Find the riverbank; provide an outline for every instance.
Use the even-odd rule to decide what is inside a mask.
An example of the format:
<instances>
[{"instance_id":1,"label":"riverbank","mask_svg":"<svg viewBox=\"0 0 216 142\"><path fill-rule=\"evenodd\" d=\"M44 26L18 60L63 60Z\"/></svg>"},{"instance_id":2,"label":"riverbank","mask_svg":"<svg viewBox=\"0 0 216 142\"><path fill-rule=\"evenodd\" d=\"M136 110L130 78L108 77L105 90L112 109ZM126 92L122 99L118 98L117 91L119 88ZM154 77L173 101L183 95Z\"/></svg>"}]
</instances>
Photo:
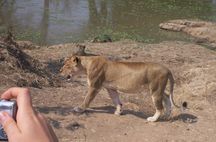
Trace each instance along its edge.
<instances>
[{"instance_id":1,"label":"riverbank","mask_svg":"<svg viewBox=\"0 0 216 142\"><path fill-rule=\"evenodd\" d=\"M182 32L187 34L191 36L196 38L196 43L202 44L207 46L208 47L213 50L216 50L216 23L214 22L203 21L199 20L194 20L181 19L177 20L171 20L160 24L159 26L161 29L168 30L176 32Z\"/></svg>"}]
</instances>

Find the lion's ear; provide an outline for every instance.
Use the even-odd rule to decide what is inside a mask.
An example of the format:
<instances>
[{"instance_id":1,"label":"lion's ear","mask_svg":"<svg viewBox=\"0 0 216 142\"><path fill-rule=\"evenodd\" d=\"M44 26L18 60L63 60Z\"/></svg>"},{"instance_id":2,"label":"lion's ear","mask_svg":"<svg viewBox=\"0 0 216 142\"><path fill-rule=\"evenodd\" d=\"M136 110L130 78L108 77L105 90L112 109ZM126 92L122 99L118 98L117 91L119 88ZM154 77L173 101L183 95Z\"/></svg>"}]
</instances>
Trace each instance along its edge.
<instances>
[{"instance_id":1,"label":"lion's ear","mask_svg":"<svg viewBox=\"0 0 216 142\"><path fill-rule=\"evenodd\" d=\"M78 63L79 62L79 58L76 56L75 58L74 56L73 62Z\"/></svg>"},{"instance_id":2,"label":"lion's ear","mask_svg":"<svg viewBox=\"0 0 216 142\"><path fill-rule=\"evenodd\" d=\"M65 62L69 60L71 58L67 57L62 60Z\"/></svg>"}]
</instances>

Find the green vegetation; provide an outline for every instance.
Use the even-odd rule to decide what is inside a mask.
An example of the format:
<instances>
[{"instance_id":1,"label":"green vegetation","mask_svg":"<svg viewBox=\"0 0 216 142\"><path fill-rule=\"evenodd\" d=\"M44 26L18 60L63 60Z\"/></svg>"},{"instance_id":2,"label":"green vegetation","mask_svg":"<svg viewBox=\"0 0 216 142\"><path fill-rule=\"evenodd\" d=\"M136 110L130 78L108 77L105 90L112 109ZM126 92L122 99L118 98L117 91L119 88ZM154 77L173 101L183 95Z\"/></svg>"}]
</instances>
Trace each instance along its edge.
<instances>
[{"instance_id":1,"label":"green vegetation","mask_svg":"<svg viewBox=\"0 0 216 142\"><path fill-rule=\"evenodd\" d=\"M26 30L24 31L20 32L22 31L16 31L15 34L16 39L21 40L26 40L33 41L37 43L40 43L41 35L41 33L39 32L34 31L30 30Z\"/></svg>"},{"instance_id":2,"label":"green vegetation","mask_svg":"<svg viewBox=\"0 0 216 142\"><path fill-rule=\"evenodd\" d=\"M110 38L113 41L118 41L124 39L128 39L140 42L150 43L155 42L154 39L147 38L143 36L133 33L124 32L114 31L111 29L104 29L102 30L95 33L97 34L90 35L90 40L94 39L95 41L95 38L98 42L106 40Z\"/></svg>"}]
</instances>

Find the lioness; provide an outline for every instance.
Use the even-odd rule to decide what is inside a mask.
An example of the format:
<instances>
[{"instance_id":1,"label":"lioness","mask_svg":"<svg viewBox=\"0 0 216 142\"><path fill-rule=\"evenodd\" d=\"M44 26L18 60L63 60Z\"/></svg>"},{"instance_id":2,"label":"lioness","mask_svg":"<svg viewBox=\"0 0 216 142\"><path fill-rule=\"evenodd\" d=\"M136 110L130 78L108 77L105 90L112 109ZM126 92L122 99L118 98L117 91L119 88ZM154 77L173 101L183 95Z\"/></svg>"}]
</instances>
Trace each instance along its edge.
<instances>
[{"instance_id":1,"label":"lioness","mask_svg":"<svg viewBox=\"0 0 216 142\"><path fill-rule=\"evenodd\" d=\"M153 122L157 120L163 111L163 104L166 111L166 115L170 116L171 110L171 105L179 107L174 104L173 99L173 94L174 80L171 71L167 68L159 64L154 63L134 62L123 62L111 61L101 56L73 56L65 60L64 66L63 66L60 71L63 76L73 75L71 76L83 73L87 74L87 80L89 88L88 87L88 92L83 102L80 106L74 110L78 112L83 112L88 107L91 102L103 86L106 89L116 107L115 114L120 115L122 111L122 104L119 98L119 95L117 91L132 93L133 92L139 92L145 85L149 88L156 111L153 116L146 119ZM170 96L166 95L164 91L166 87L168 79L170 80Z\"/></svg>"}]
</instances>

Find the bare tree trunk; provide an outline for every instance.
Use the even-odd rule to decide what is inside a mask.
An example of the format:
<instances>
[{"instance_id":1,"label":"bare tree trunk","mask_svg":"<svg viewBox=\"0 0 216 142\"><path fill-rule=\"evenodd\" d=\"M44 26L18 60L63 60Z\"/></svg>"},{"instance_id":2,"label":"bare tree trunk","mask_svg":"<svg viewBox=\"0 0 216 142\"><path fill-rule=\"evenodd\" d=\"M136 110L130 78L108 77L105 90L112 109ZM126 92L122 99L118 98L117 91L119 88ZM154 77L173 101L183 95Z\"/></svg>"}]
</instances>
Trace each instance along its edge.
<instances>
[{"instance_id":1,"label":"bare tree trunk","mask_svg":"<svg viewBox=\"0 0 216 142\"><path fill-rule=\"evenodd\" d=\"M41 23L41 44L46 44L47 42L48 31L49 23L49 0L44 0L44 6L43 17Z\"/></svg>"}]
</instances>

